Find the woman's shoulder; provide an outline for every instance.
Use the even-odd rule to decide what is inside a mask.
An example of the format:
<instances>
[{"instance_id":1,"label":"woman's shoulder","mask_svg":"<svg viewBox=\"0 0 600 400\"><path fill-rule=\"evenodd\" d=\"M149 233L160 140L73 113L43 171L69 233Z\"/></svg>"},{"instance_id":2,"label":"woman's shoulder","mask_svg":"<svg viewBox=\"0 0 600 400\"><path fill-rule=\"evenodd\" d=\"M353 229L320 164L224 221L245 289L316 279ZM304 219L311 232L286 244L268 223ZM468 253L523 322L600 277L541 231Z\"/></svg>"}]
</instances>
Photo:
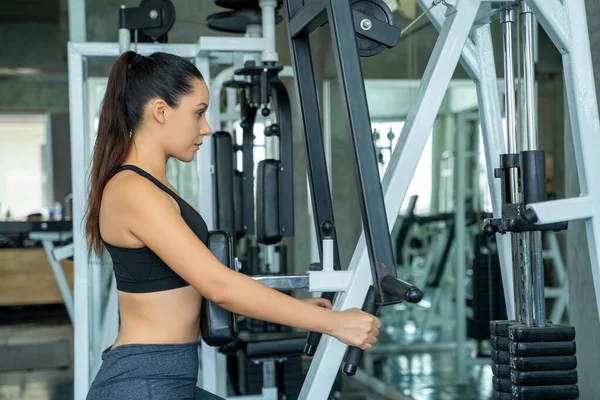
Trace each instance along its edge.
<instances>
[{"instance_id":1,"label":"woman's shoulder","mask_svg":"<svg viewBox=\"0 0 600 400\"><path fill-rule=\"evenodd\" d=\"M138 207L143 207L144 201L154 198L168 198L165 192L161 190L152 182L146 178L132 171L124 170L114 175L107 183L103 192L103 203L108 206L121 208Z\"/></svg>"}]
</instances>

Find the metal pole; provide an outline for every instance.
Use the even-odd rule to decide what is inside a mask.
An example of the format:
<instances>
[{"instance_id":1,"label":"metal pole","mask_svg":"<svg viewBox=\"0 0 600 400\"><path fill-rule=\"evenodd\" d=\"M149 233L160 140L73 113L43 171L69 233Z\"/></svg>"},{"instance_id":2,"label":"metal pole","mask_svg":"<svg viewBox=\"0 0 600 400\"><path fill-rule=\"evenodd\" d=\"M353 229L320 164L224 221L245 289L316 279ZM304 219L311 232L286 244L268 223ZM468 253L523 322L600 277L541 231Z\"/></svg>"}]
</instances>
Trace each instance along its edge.
<instances>
[{"instance_id":1,"label":"metal pole","mask_svg":"<svg viewBox=\"0 0 600 400\"><path fill-rule=\"evenodd\" d=\"M525 112L527 131L527 140L528 150L536 150L538 145L536 119L535 114L536 110L535 101L535 67L533 41L533 14L531 9L524 1L521 5L522 23L523 27L522 32L524 73L525 95Z\"/></svg>"},{"instance_id":2,"label":"metal pole","mask_svg":"<svg viewBox=\"0 0 600 400\"><path fill-rule=\"evenodd\" d=\"M523 59L525 87L525 108L527 140L527 150L536 150L538 146L536 111L535 94L535 72L534 49L534 35L533 30L534 22L533 13L530 7L522 1L521 8L523 30ZM545 284L544 279L544 274L541 232L530 232L528 236L531 243L530 256L532 268L533 298L535 306L534 311L535 323L539 326L545 326L546 315L544 289Z\"/></svg>"},{"instance_id":3,"label":"metal pole","mask_svg":"<svg viewBox=\"0 0 600 400\"><path fill-rule=\"evenodd\" d=\"M69 29L69 42L86 42L87 38L86 23L86 2L82 0L68 0L68 7Z\"/></svg>"},{"instance_id":4,"label":"metal pole","mask_svg":"<svg viewBox=\"0 0 600 400\"><path fill-rule=\"evenodd\" d=\"M455 232L456 246L456 265L455 269L456 277L456 322L455 327L457 348L456 346L456 357L457 379L459 384L466 382L466 356L465 352L466 342L466 295L465 280L466 258L465 250L466 246L466 194L466 137L468 129L464 115L458 115L458 130L455 137L456 154L455 163L455 199L456 205L455 224L454 228Z\"/></svg>"},{"instance_id":5,"label":"metal pole","mask_svg":"<svg viewBox=\"0 0 600 400\"><path fill-rule=\"evenodd\" d=\"M505 106L507 137L507 149L509 154L516 154L518 151L518 143L516 129L516 102L514 68L513 39L512 25L515 20L515 13L513 8L501 11L501 21L503 29L504 61L505 93ZM513 272L514 286L515 310L516 319L520 321L528 319L527 316L529 307L527 307L527 297L523 298L525 286L522 278L528 278L523 276L521 265L520 249L523 243L519 233L511 235L512 245ZM510 200L513 204L519 202L518 177L518 170L512 169L510 176ZM524 257L523 261L528 260L528 257Z\"/></svg>"},{"instance_id":6,"label":"metal pole","mask_svg":"<svg viewBox=\"0 0 600 400\"><path fill-rule=\"evenodd\" d=\"M502 12L501 17L501 21L503 29L504 59L505 85L505 100L507 127L507 142L508 152L513 154L518 152L516 128L516 106L515 83L514 68L513 63L514 57L512 40L513 36L512 25L515 20L515 13L513 9L507 9ZM516 182L513 182L514 188L512 194L515 199L518 192L516 186Z\"/></svg>"},{"instance_id":7,"label":"metal pole","mask_svg":"<svg viewBox=\"0 0 600 400\"><path fill-rule=\"evenodd\" d=\"M266 48L263 52L261 61L266 63L267 62L278 63L278 54L276 51L276 32L275 9L277 5L277 0L260 0L259 4L261 8L262 16L262 35L265 40Z\"/></svg>"}]
</instances>

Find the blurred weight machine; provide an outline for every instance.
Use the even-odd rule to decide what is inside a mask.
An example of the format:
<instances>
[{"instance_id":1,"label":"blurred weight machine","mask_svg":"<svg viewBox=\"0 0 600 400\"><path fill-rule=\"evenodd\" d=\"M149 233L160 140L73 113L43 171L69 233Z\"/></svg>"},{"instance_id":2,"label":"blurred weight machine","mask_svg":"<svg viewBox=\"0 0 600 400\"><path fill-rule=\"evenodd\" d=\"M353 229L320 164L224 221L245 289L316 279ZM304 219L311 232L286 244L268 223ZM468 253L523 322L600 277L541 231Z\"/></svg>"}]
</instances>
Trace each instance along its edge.
<instances>
[{"instance_id":1,"label":"blurred weight machine","mask_svg":"<svg viewBox=\"0 0 600 400\"><path fill-rule=\"evenodd\" d=\"M376 348L368 355L368 365L378 356L401 353L455 349L457 341L469 342L468 363L484 364L489 362L490 353L489 342L490 335L489 322L507 318L496 239L489 238L482 233L483 221L492 217L489 191L486 178L486 166L482 156L479 114L466 112L456 115L457 129L466 136L464 151L450 150L442 152L439 161L439 189L431 196L438 196L434 210L426 215L416 215L418 196L412 196L404 212L399 215L392 231L392 238L398 272L419 287L425 288L423 300L415 307L396 306L399 312L382 312L381 317L390 342L397 343L396 350L387 345ZM548 317L552 321L562 321L567 317L568 283L557 232L549 231L543 234L543 253L546 276L545 294L550 307ZM462 283L465 287L466 297L464 302L456 302L456 288L458 280L456 269L459 246L464 253L466 268ZM373 138L381 170L386 168L384 152L393 153L391 146L379 146L380 132L374 129ZM459 338L456 320L458 306L465 307L467 337ZM457 227L457 189L460 185L465 209L465 223L463 227ZM462 182L458 182L457 162L466 163L466 173ZM463 247L457 244L456 233L463 231L466 239ZM552 177L549 173L548 198L553 199ZM387 134L390 144L394 134L391 130Z\"/></svg>"}]
</instances>

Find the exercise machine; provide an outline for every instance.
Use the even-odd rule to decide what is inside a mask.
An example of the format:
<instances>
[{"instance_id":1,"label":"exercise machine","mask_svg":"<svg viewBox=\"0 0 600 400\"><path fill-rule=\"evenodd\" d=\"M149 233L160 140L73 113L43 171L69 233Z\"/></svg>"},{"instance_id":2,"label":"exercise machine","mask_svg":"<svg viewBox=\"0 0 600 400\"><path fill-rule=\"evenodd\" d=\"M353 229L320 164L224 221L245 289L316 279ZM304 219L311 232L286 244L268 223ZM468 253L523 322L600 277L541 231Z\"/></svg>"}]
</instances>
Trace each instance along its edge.
<instances>
[{"instance_id":1,"label":"exercise machine","mask_svg":"<svg viewBox=\"0 0 600 400\"><path fill-rule=\"evenodd\" d=\"M429 9L428 17L440 33L417 96L404 127L402 134L382 183L385 203L382 215L363 213L364 231L348 269L357 279L335 300L335 308L339 310L358 305L377 278L371 274L371 266L377 265L378 250L388 245L385 240L373 241L373 229L391 226L406 194L409 182L456 66L460 62L477 86L490 189L495 218L503 221L503 206L506 202L500 181L493 174L500 165L498 157L503 154L517 154L514 124L514 83L511 79L512 59L507 53L507 111L511 137L508 150L504 144L502 117L489 23L502 15L510 17L514 1L450 0L434 2L439 6L431 10L429 2L418 0L422 9ZM600 126L593 80L591 58L584 2L580 0L567 2L530 0L522 3L529 16L535 16L563 56L567 94L574 137L582 195L578 198L547 201L540 195L511 208L527 210L527 223L540 230L542 225L560 223L575 219L585 219L596 294L600 288L600 261L598 253L598 221L594 215L598 182L592 179L594 164L593 149L600 145ZM320 139L319 118L314 118L318 110L307 35L327 22L331 31L343 98L349 108L359 103L364 106L363 112L346 114L356 144L356 132L361 132L366 145L370 135L364 90L360 85L361 79L357 42L354 38L352 22L357 20L365 32L375 25L367 22L368 18L354 18L350 2L313 0L305 4L300 0L287 2L289 34L307 139L312 131ZM344 356L346 346L326 336L319 344L300 398L323 399ZM520 261L513 263L511 252L519 250L519 242L511 243L511 236L495 233L498 247L509 320L520 319L521 305L512 294L518 292L513 277L520 271ZM533 83L529 58L527 85L529 94L528 131L531 138L536 136L535 120L531 104ZM326 198L327 186L320 192L311 181L315 203ZM376 162L372 153L370 181L378 183ZM457 276L464 276L464 263L458 265ZM359 168L357 178L366 180L366 174ZM378 197L379 189L375 187L371 199ZM356 165L361 165L361 156L355 154ZM529 143L529 151L535 151L535 143ZM509 54L512 49L507 40L506 50ZM456 298L464 298L465 292L461 291ZM362 211L368 211L363 198ZM311 160L310 169L319 165ZM327 170L322 162L320 172ZM313 103L313 108L306 107L306 103ZM319 216L318 203L314 213ZM517 167L510 163L509 170ZM518 189L512 193L518 197ZM511 388L519 391L518 385Z\"/></svg>"}]
</instances>

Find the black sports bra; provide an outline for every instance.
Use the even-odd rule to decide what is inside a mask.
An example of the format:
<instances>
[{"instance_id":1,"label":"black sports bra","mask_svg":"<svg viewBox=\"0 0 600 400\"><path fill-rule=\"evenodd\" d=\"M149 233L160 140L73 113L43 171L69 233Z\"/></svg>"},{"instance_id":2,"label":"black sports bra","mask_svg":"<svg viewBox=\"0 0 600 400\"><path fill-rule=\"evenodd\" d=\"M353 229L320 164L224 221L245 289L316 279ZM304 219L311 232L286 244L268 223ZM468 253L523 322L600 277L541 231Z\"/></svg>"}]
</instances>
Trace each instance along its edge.
<instances>
[{"instance_id":1,"label":"black sports bra","mask_svg":"<svg viewBox=\"0 0 600 400\"><path fill-rule=\"evenodd\" d=\"M137 293L144 293L161 291L183 287L190 284L178 275L148 247L136 248L123 248L112 245L102 240L113 261L113 268L116 279L117 289L124 292ZM181 216L189 227L204 244L208 245L208 230L205 221L197 211L170 189L151 175L137 166L126 165L119 168L115 174L124 170L131 170L148 179L176 200L180 208Z\"/></svg>"}]
</instances>

